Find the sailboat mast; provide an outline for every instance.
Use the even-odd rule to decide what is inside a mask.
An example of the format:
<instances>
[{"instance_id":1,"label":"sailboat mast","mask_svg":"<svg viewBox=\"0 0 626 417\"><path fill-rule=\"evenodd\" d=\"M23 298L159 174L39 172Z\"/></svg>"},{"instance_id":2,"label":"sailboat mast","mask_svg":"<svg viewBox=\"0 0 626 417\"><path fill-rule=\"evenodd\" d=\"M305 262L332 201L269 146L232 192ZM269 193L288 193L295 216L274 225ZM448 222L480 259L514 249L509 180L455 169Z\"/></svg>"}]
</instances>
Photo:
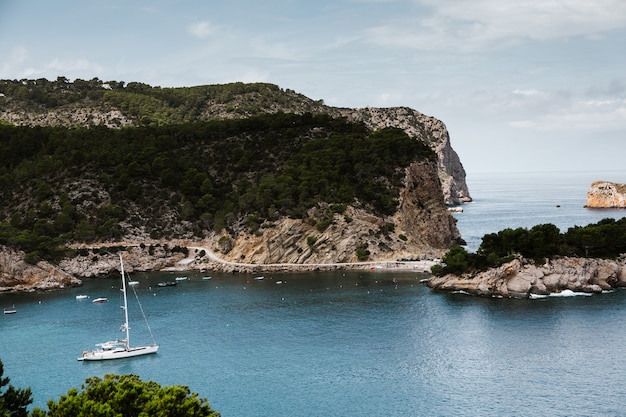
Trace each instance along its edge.
<instances>
[{"instance_id":1,"label":"sailboat mast","mask_svg":"<svg viewBox=\"0 0 626 417\"><path fill-rule=\"evenodd\" d=\"M126 349L130 349L130 343L129 336L130 338L129 329L129 324L127 304L126 283L122 255L120 252L119 256L120 258L122 286L124 306L123 306L125 318L125 325L124 325L126 336L125 341Z\"/></svg>"}]
</instances>

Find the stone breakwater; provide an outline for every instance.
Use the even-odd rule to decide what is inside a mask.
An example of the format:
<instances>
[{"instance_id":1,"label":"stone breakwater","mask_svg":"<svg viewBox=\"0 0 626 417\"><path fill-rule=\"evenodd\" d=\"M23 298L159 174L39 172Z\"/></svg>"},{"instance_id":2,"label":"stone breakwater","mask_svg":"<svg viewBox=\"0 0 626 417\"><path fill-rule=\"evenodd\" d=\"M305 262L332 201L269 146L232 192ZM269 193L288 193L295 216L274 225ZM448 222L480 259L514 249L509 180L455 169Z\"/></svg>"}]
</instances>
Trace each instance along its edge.
<instances>
[{"instance_id":1,"label":"stone breakwater","mask_svg":"<svg viewBox=\"0 0 626 417\"><path fill-rule=\"evenodd\" d=\"M584 207L591 208L626 208L626 184L622 184L606 181L596 181L591 184L587 194L587 200Z\"/></svg>"},{"instance_id":2,"label":"stone breakwater","mask_svg":"<svg viewBox=\"0 0 626 417\"><path fill-rule=\"evenodd\" d=\"M491 297L518 298L529 298L535 295L545 295L563 292L567 290L575 292L592 293L599 293L617 288L626 287L626 259L612 260L566 257L547 261L543 264L538 265L531 261L521 258L483 272L459 276L449 275L438 277L433 277L423 282L433 290L449 292L465 292L473 295Z\"/></svg>"}]
</instances>

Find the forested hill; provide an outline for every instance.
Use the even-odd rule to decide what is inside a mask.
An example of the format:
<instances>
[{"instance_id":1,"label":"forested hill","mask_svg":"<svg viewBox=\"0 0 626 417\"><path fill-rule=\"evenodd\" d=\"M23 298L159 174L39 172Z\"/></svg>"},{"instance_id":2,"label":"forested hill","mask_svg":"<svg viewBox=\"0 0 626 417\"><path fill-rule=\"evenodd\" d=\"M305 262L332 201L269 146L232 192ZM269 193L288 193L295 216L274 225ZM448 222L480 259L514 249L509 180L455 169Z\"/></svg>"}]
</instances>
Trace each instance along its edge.
<instances>
[{"instance_id":1,"label":"forested hill","mask_svg":"<svg viewBox=\"0 0 626 417\"><path fill-rule=\"evenodd\" d=\"M324 238L330 254L338 251L337 241L352 226L354 239L343 245L341 260L350 259L356 248L374 244L381 257L444 250L459 238L453 219L445 211L441 186L430 181L443 171L456 196L468 195L465 187L456 188L455 178L465 179L460 161L455 164L446 129L440 121L410 109L338 109L270 84L235 84L181 88L160 88L137 83L67 80L61 76L56 80L0 80L0 195L4 203L0 208L0 244L24 250L31 260L60 258L63 244L73 242L187 238L200 239L225 233L232 238L225 252L237 247L237 237L263 237L264 231L293 219L301 223L288 229L300 246L285 240L284 248L297 248L297 254L278 255L276 249L264 258L283 262L287 256L298 257L298 263L321 256L319 236ZM333 236L322 237L327 227L342 224ZM251 252L242 245L237 255L243 260ZM444 159L455 175L442 168Z\"/></svg>"},{"instance_id":2,"label":"forested hill","mask_svg":"<svg viewBox=\"0 0 626 417\"><path fill-rule=\"evenodd\" d=\"M261 223L284 215L300 218L319 201L333 204L333 211L356 202L380 216L393 214L404 175L398 168L405 168L413 161L423 159L436 160L433 151L422 143L412 140L399 129L387 129L371 133L364 126L325 116L278 114L241 119L119 129L0 126L0 143L0 192L4 203L1 209L4 232L19 238L10 240L29 251L32 239L55 239L85 241L122 238L136 228L148 229L152 238L170 238L187 235L202 236L202 230L238 230L243 225L255 231Z\"/></svg>"},{"instance_id":3,"label":"forested hill","mask_svg":"<svg viewBox=\"0 0 626 417\"><path fill-rule=\"evenodd\" d=\"M0 119L19 125L50 125L70 127L104 125L108 127L135 126L150 126L220 119L244 118L266 113L331 113L330 108L324 105L322 101L314 101L291 90L284 90L273 84L261 83L238 83L172 88L155 87L137 82L102 81L96 78L88 81L78 79L72 82L62 76L53 82L45 79L31 80L0 80Z\"/></svg>"},{"instance_id":4,"label":"forested hill","mask_svg":"<svg viewBox=\"0 0 626 417\"><path fill-rule=\"evenodd\" d=\"M437 153L439 174L446 204L455 205L472 200L465 180L465 172L458 156L451 146L448 131L440 120L406 107L380 108L369 107L356 109L325 106L322 100L313 100L291 90L266 83L238 83L172 88L153 87L140 82L102 81L97 78L90 80L77 79L72 82L63 76L53 81L44 79L30 80L0 80L0 122L24 126L52 126L77 127L104 126L108 127L139 126L159 126L199 121L245 118L262 114L287 113L300 114L325 114L334 118L342 117L350 121L363 123L372 130L388 127L401 128L412 138L428 144Z\"/></svg>"}]
</instances>

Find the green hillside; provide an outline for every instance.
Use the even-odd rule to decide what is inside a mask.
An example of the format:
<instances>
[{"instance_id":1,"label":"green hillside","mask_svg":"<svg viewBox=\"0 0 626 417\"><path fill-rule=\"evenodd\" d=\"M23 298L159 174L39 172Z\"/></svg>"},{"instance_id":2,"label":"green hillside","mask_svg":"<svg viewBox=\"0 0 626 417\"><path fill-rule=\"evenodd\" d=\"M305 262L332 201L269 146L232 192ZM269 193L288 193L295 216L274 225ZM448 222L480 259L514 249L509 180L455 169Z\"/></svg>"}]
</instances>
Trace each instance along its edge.
<instances>
[{"instance_id":1,"label":"green hillside","mask_svg":"<svg viewBox=\"0 0 626 417\"><path fill-rule=\"evenodd\" d=\"M68 241L89 241L122 239L140 229L149 231L152 238L200 237L211 231L224 229L235 233L243 228L253 232L281 216L304 218L323 226L328 215L318 209L313 217L308 210L322 202L327 211L340 211L348 204L357 205L379 215L394 213L406 165L425 158L435 161L436 156L428 146L410 138L402 130L390 128L372 132L363 125L325 115L276 113L238 119L186 122L180 121L192 113L183 111L199 106L184 107L193 101L197 89L165 90L137 85L138 94L126 91L116 96L116 90L94 89L97 99L122 100L117 105L135 106L136 117L148 122L141 126L114 129L97 126L89 128L65 127L30 127L5 124L0 126L0 191L4 203L0 209L0 243L25 250L31 260L61 256L60 247ZM59 95L52 82L51 93L29 98L31 106L57 106L75 100L94 100L87 87ZM227 101L232 88L261 88L236 84L222 90L223 100ZM203 94L220 90L202 87ZM167 123L154 123L162 117Z\"/></svg>"}]
</instances>

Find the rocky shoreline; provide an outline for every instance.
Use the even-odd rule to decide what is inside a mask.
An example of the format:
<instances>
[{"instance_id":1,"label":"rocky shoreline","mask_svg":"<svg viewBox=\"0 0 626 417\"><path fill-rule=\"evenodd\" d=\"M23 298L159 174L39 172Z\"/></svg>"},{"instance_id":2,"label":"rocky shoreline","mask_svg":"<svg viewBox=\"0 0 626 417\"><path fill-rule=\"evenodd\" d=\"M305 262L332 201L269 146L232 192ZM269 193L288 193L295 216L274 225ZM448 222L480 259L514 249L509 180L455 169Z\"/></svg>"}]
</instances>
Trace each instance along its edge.
<instances>
[{"instance_id":1,"label":"rocky shoreline","mask_svg":"<svg viewBox=\"0 0 626 417\"><path fill-rule=\"evenodd\" d=\"M531 298L568 291L593 294L616 289L626 287L626 258L614 260L564 257L557 259L547 260L544 264L538 265L531 260L519 258L495 268L474 274L469 274L461 276L449 275L427 279L423 282L432 290L448 292L463 292L477 296L511 298Z\"/></svg>"},{"instance_id":2,"label":"rocky shoreline","mask_svg":"<svg viewBox=\"0 0 626 417\"><path fill-rule=\"evenodd\" d=\"M128 273L167 271L187 271L241 273L316 271L325 271L355 269L392 269L427 273L435 262L427 260L423 261L381 261L342 263L302 264L293 263L253 264L227 261L218 256L202 243L185 242L154 243L149 245L125 242L90 246L82 245L77 246L78 255L70 258L65 258L56 266L44 261L32 265L25 262L23 253L7 248L0 247L0 293L47 291L82 286L81 278L92 278L110 275L119 271L118 251L122 250L125 268Z\"/></svg>"}]
</instances>

